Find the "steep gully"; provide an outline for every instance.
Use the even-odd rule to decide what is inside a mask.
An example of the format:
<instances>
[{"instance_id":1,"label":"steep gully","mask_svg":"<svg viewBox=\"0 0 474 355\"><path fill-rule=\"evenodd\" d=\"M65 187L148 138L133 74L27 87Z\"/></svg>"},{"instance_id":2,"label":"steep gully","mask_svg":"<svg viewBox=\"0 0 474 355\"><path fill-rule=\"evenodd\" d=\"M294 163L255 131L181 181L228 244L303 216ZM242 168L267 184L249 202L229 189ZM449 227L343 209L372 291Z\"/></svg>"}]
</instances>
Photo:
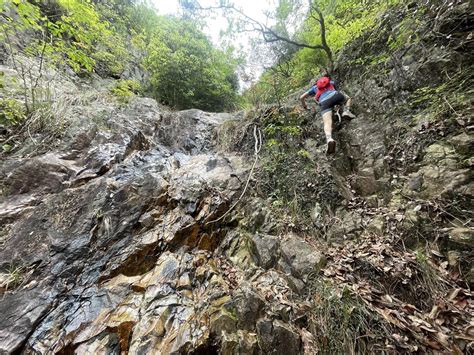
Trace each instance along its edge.
<instances>
[{"instance_id":1,"label":"steep gully","mask_svg":"<svg viewBox=\"0 0 474 355\"><path fill-rule=\"evenodd\" d=\"M447 333L436 328L434 321L422 316L431 313L433 305L415 304L420 295L411 284L422 279L411 252L400 252L393 243L393 236L384 232L384 218L388 229L400 228L405 223L412 225L415 217L403 212L399 208L362 206L359 196L366 196L385 186L377 182L370 167L362 168L352 191L338 181L340 194L348 194L349 206L336 212L339 222L331 227L332 237L357 235L359 240L331 248L303 235L292 233L274 235L264 201L247 201L239 209L248 210L248 224L263 227L252 233L238 225L243 223L233 215L217 224L211 222L226 213L241 191L251 165L251 159L239 154L219 154L214 143L215 129L232 120L243 123L242 115L214 114L195 110L168 112L149 99L137 98L125 107L110 105L107 118L107 130L92 129L86 125L58 150L31 158L5 161L4 189L8 188L0 210L4 226L0 256L3 270L19 269L22 274L19 284L4 290L0 304L0 343L2 353L217 353L315 353L314 338L307 330L309 313L312 307L310 286L316 273L323 268L323 275L342 287L352 289L389 323L399 326L387 347L416 351L418 344L449 349L453 347L453 331L468 330L468 320L458 315L462 307L471 307L467 290L455 286L447 291L453 304L438 311L448 320L454 314L458 324ZM380 123L360 120L351 122L338 134L345 144L364 148L372 154L380 148L379 144L364 144L365 136L353 133ZM324 171L343 182L347 154L340 154L335 159L323 161ZM396 310L406 308L425 330L416 329ZM380 291L383 283L389 288L399 284L390 295ZM314 154L321 156L323 147L319 146ZM417 342L406 334L420 337Z\"/></svg>"},{"instance_id":2,"label":"steep gully","mask_svg":"<svg viewBox=\"0 0 474 355\"><path fill-rule=\"evenodd\" d=\"M446 20L426 21L439 27L435 31L427 30L421 41L395 52L388 61L368 68L357 62L339 69L348 90L357 97L359 118L346 124L336 135L341 148L334 158L324 159L322 140L312 137L302 142L312 159L318 161L319 181L329 181L337 194L337 205L321 196L314 200L320 209L309 232L297 234L291 227L275 232L275 217L264 199L249 198L221 223L210 223L224 214L242 191L252 161L242 152L220 152L213 141L215 129L232 120L247 125L242 115L214 114L193 110L171 113L150 99L135 98L125 106L103 101L77 102L73 121L79 124L69 128L62 143L46 152L26 159L16 154L1 162L2 197L0 201L1 239L0 262L0 353L134 353L313 354L319 350L317 344L330 341L322 331L310 326L318 304L350 295L385 322L388 332L379 340L374 327L362 334L373 351L424 352L472 352L473 333L472 274L472 227L468 213L474 192L468 156L473 146L471 118L441 119L406 109L416 89L438 85L440 80L429 73L455 73L469 63L464 47L455 42L468 36L469 25L439 52L428 46L440 40L435 36L459 23L464 8L443 11ZM363 38L341 53L341 63L385 51L388 38L395 36L402 13L387 16L374 38ZM314 292L315 279L331 282L339 297L324 298L321 288ZM412 251L421 241L430 247L424 255Z\"/></svg>"}]
</instances>

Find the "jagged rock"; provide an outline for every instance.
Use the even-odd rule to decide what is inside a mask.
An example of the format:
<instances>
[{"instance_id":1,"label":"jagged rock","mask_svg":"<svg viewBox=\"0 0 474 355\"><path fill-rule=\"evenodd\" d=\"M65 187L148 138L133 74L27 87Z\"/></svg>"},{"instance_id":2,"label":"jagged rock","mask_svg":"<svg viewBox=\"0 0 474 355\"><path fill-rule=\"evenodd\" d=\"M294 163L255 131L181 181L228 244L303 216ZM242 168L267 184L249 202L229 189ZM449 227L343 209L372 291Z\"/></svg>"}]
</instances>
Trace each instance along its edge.
<instances>
[{"instance_id":1,"label":"jagged rock","mask_svg":"<svg viewBox=\"0 0 474 355\"><path fill-rule=\"evenodd\" d=\"M368 231L381 235L383 234L384 230L385 223L384 218L380 217L375 217L377 218L372 219L370 223L366 227Z\"/></svg>"},{"instance_id":2,"label":"jagged rock","mask_svg":"<svg viewBox=\"0 0 474 355\"><path fill-rule=\"evenodd\" d=\"M238 322L239 329L242 329L251 331L255 330L256 321L259 317L263 310L265 302L257 293L253 291L250 285L244 285L241 289L233 298L233 304L235 308L236 318Z\"/></svg>"},{"instance_id":3,"label":"jagged rock","mask_svg":"<svg viewBox=\"0 0 474 355\"><path fill-rule=\"evenodd\" d=\"M154 224L157 218L157 215L159 211L155 210L152 211L148 212L147 212L141 216L140 215L139 222L143 227L152 227Z\"/></svg>"},{"instance_id":4,"label":"jagged rock","mask_svg":"<svg viewBox=\"0 0 474 355\"><path fill-rule=\"evenodd\" d=\"M432 198L436 196L447 196L470 181L469 169L454 169L448 165L445 167L441 161L438 166L433 165L429 165L421 169L421 173L423 174L423 188L420 194L425 198Z\"/></svg>"},{"instance_id":5,"label":"jagged rock","mask_svg":"<svg viewBox=\"0 0 474 355\"><path fill-rule=\"evenodd\" d=\"M257 321L257 329L262 351L266 354L298 354L301 350L301 341L299 335L286 324L278 320L273 321L265 319Z\"/></svg>"},{"instance_id":6,"label":"jagged rock","mask_svg":"<svg viewBox=\"0 0 474 355\"><path fill-rule=\"evenodd\" d=\"M377 190L377 183L375 177L373 168L366 168L359 171L355 179L354 184L354 188L359 195L364 196L368 196L374 194Z\"/></svg>"},{"instance_id":7,"label":"jagged rock","mask_svg":"<svg viewBox=\"0 0 474 355\"><path fill-rule=\"evenodd\" d=\"M262 232L265 233L272 234L275 227L275 223L271 219L271 213L266 203L266 201L259 198L253 198L248 201L245 207L245 218L240 222L243 228L247 230L252 233Z\"/></svg>"},{"instance_id":8,"label":"jagged rock","mask_svg":"<svg viewBox=\"0 0 474 355\"><path fill-rule=\"evenodd\" d=\"M470 135L466 133L462 133L458 135L451 138L450 141L453 145L457 152L464 155L468 155L472 153L474 146L474 138Z\"/></svg>"},{"instance_id":9,"label":"jagged rock","mask_svg":"<svg viewBox=\"0 0 474 355\"><path fill-rule=\"evenodd\" d=\"M313 271L317 270L323 266L325 262L325 258L318 250L296 236L294 235L289 235L281 240L281 250L283 258L289 266L293 275L299 278L303 278Z\"/></svg>"},{"instance_id":10,"label":"jagged rock","mask_svg":"<svg viewBox=\"0 0 474 355\"><path fill-rule=\"evenodd\" d=\"M134 100L126 117L111 118L111 131L84 136L82 143L76 140L74 153L63 159L68 154L46 155L25 161L36 170L18 168L8 180L14 182L12 193L32 191L51 194L39 203L34 195L14 196L4 201L3 218L16 218L1 253L3 267L22 261L22 266L39 265L36 284L26 281L30 289L22 291L25 296L6 294L0 305L1 314L18 315L2 319L0 341L2 352L12 352L29 339L24 349L45 353L49 351L58 352L67 349L84 352L145 351L162 347L163 351L185 351L208 343L210 328L206 329L205 312L196 321L196 326L182 327L194 314L195 306L205 311L207 301L216 309L211 329L237 330L229 325L235 322L216 296L223 293L224 282L215 269L202 264L203 271L193 270L193 255L185 254L178 257L164 249L195 248L214 250L224 232L205 224L225 213L227 202L239 188L236 177L244 171L239 158L215 158L213 154L181 155L179 167L172 167L167 149L157 145L153 120L160 118L153 100ZM211 148L212 127L226 117L193 111L184 114L187 120L193 121L194 114L202 127L196 142L196 154ZM196 283L209 288L204 295L197 294ZM203 181L221 191L217 193L208 191ZM56 333L68 341L56 343ZM189 126L183 125L180 132L193 129ZM58 292L64 292L61 300L56 299ZM37 188L29 183L31 179L37 181ZM156 334L163 337L159 342L154 338ZM121 131L128 125L136 128ZM19 308L32 310L20 313ZM45 293L44 288L57 291ZM37 295L48 295L44 300ZM148 119L150 128L144 128ZM140 120L132 120L141 114Z\"/></svg>"},{"instance_id":11,"label":"jagged rock","mask_svg":"<svg viewBox=\"0 0 474 355\"><path fill-rule=\"evenodd\" d=\"M407 182L408 191L406 191L409 195L411 192L412 191L418 192L422 189L423 183L423 176L419 173L413 173L415 174L411 174L408 181Z\"/></svg>"},{"instance_id":12,"label":"jagged rock","mask_svg":"<svg viewBox=\"0 0 474 355\"><path fill-rule=\"evenodd\" d=\"M362 217L357 213L352 211L350 212L342 212L339 217L339 218L330 230L328 234L329 238L336 240L343 238L353 237L354 236L363 229L362 221Z\"/></svg>"},{"instance_id":13,"label":"jagged rock","mask_svg":"<svg viewBox=\"0 0 474 355\"><path fill-rule=\"evenodd\" d=\"M61 159L55 153L49 153L42 156L30 159L14 161L9 164L4 169L8 172L3 180L5 195L22 194L31 192L40 193L56 193L65 188L65 182L72 176L79 171L80 168L70 161Z\"/></svg>"},{"instance_id":14,"label":"jagged rock","mask_svg":"<svg viewBox=\"0 0 474 355\"><path fill-rule=\"evenodd\" d=\"M0 205L0 221L6 221L11 220L18 217L27 212L33 210L35 205L36 205L40 202L38 197L34 195L14 195L5 199Z\"/></svg>"},{"instance_id":15,"label":"jagged rock","mask_svg":"<svg viewBox=\"0 0 474 355\"><path fill-rule=\"evenodd\" d=\"M260 180L255 171L245 195L228 215L220 220L240 194L250 167L248 154L253 154L251 129L244 138L250 150L217 152L213 141L214 129L230 119L240 124L241 114L216 114L193 110L170 112L151 99L135 97L127 104L119 105L107 99L101 79L96 78L92 85L84 83L83 94L70 79L62 86L76 99L67 115L73 118L50 154L27 145L1 162L0 239L0 353L153 353L296 354L326 350L304 345L299 334L312 325L311 307L325 296L314 291L314 278L323 278L329 284L344 275L343 291L337 295L344 302L351 292L359 292L368 307L390 306L399 301L388 294L395 289L397 298L406 297L397 312L410 312L411 322L422 312L409 304L431 294L410 292L424 289L421 281L411 288L409 276L417 272L416 255L398 251L398 243L409 247L438 237L448 244L439 259L441 271L462 272L460 278L445 285L472 282L472 229L459 213L467 210L474 190L470 172L472 144L467 118L439 117L410 101L421 89L432 87L450 73L450 62L461 68L467 63L458 56L445 56L450 44L434 47L431 38L423 37L422 46L411 40L408 48L397 49L375 70L368 71L351 56L370 61L396 36L402 16L388 20L374 39L361 35L357 43L340 51L339 72L353 96L358 119L344 123L335 136L338 141L338 153L330 158L323 155L322 130L314 132L303 127L302 139L294 136L291 143L306 147L324 186L311 196L298 217L312 217L312 223L291 223L275 214L271 199L260 195ZM403 325L402 334L388 334L379 349L390 352L427 351L420 344L428 333L437 351L459 352L446 341L444 331L459 322L469 308L467 290L456 307L455 322L445 319L440 327L431 316L419 321L425 328L409 339L415 344L405 348L394 347L391 337L403 340L411 334L409 324ZM320 237L344 242L345 254L335 277L317 272L326 261ZM359 250L344 239L372 237ZM403 319L381 312L395 330ZM9 287L9 270L21 270L15 286ZM379 244L380 237L388 235L393 243ZM292 105L286 105L283 112L298 114ZM281 113L280 108L269 104L266 111ZM358 337L369 344L374 333ZM439 15L434 23L443 26L443 11ZM454 202L444 211L443 199ZM352 306L343 316L354 317ZM424 26L423 32L440 34ZM314 118L304 113L306 122ZM435 342L440 335L442 346ZM458 344L461 351L470 349Z\"/></svg>"},{"instance_id":16,"label":"jagged rock","mask_svg":"<svg viewBox=\"0 0 474 355\"><path fill-rule=\"evenodd\" d=\"M233 334L229 334L225 333L222 338L221 345L221 351L223 355L232 355L247 354L252 355L258 353L258 341L256 333L250 333L243 331L239 330L238 332Z\"/></svg>"},{"instance_id":17,"label":"jagged rock","mask_svg":"<svg viewBox=\"0 0 474 355\"><path fill-rule=\"evenodd\" d=\"M474 247L474 230L471 228L453 228L448 231L449 241L455 245L457 245L463 248L470 248Z\"/></svg>"},{"instance_id":18,"label":"jagged rock","mask_svg":"<svg viewBox=\"0 0 474 355\"><path fill-rule=\"evenodd\" d=\"M252 238L255 245L255 248L258 260L258 265L266 269L273 267L275 263L279 257L279 239L273 236L264 234L255 234Z\"/></svg>"},{"instance_id":19,"label":"jagged rock","mask_svg":"<svg viewBox=\"0 0 474 355\"><path fill-rule=\"evenodd\" d=\"M256 264L258 260L258 256L256 253L254 241L250 235L245 233L233 232L227 237L231 240L228 249L226 250L226 254L232 261L236 265L242 268L249 268Z\"/></svg>"},{"instance_id":20,"label":"jagged rock","mask_svg":"<svg viewBox=\"0 0 474 355\"><path fill-rule=\"evenodd\" d=\"M232 333L236 332L237 328L237 320L235 316L230 312L223 307L221 310L211 315L210 321L211 325L210 329L211 333L221 336L224 333Z\"/></svg>"},{"instance_id":21,"label":"jagged rock","mask_svg":"<svg viewBox=\"0 0 474 355\"><path fill-rule=\"evenodd\" d=\"M425 149L425 153L424 162L429 163L438 163L439 161L443 161L443 165L456 166L456 154L454 149L441 143L436 143L429 146Z\"/></svg>"},{"instance_id":22,"label":"jagged rock","mask_svg":"<svg viewBox=\"0 0 474 355\"><path fill-rule=\"evenodd\" d=\"M53 300L54 294L49 294L43 288L30 291L21 291L15 294L8 294L3 297L0 308L2 316L0 319L0 353L12 353L19 350L24 342L46 314L51 309Z\"/></svg>"}]
</instances>

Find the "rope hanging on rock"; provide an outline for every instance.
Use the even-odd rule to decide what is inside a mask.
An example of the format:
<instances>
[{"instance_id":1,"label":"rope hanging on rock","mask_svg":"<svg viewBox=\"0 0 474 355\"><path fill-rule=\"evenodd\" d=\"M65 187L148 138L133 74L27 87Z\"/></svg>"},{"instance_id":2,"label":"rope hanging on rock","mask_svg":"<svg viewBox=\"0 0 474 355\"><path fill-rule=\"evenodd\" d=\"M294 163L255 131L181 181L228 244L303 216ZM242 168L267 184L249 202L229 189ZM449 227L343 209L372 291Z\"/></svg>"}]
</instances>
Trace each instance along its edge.
<instances>
[{"instance_id":1,"label":"rope hanging on rock","mask_svg":"<svg viewBox=\"0 0 474 355\"><path fill-rule=\"evenodd\" d=\"M262 146L262 134L260 129L255 124L254 126L253 134L254 138L254 161L249 173L246 183L242 192L238 199L235 202L223 215L216 219L208 222L204 225L221 221L224 218L233 210L241 199L242 199L245 194L254 171L256 165L258 160L258 156L261 150Z\"/></svg>"}]
</instances>

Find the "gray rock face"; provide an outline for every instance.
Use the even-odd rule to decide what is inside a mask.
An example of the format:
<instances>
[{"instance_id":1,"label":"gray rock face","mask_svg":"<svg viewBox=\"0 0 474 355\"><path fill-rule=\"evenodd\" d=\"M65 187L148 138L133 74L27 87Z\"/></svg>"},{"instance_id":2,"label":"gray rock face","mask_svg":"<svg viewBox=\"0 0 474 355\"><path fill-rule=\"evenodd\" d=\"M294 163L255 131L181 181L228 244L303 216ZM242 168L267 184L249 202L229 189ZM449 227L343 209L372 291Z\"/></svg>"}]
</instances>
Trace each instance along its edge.
<instances>
[{"instance_id":1,"label":"gray rock face","mask_svg":"<svg viewBox=\"0 0 474 355\"><path fill-rule=\"evenodd\" d=\"M0 218L5 225L1 235L0 268L0 353L119 353L187 353L193 351L210 351L217 346L225 353L261 354L267 349L291 354L300 352L299 334L287 323L298 308L288 300L281 304L283 295L298 294L305 286L299 278L321 262L321 256L295 235L289 240L268 234L257 233L245 234L222 222L216 225L212 222L224 214L239 191L247 168L241 157L229 154L222 156L215 151L212 139L213 128L233 116L190 110L176 113L166 112L149 99L134 99L127 107L108 107L106 130L86 121L82 129L71 125L71 140L66 140L56 151L26 159L12 159L2 162L3 195L0 201ZM268 224L268 212L250 218L265 229ZM288 270L274 271L282 259L288 262ZM257 326L262 319L269 319L271 332L264 326ZM268 315L276 315L286 321L272 321Z\"/></svg>"},{"instance_id":2,"label":"gray rock face","mask_svg":"<svg viewBox=\"0 0 474 355\"><path fill-rule=\"evenodd\" d=\"M260 266L266 269L273 267L279 258L279 238L269 235L255 234L253 240L255 244L256 249L258 256L258 262Z\"/></svg>"},{"instance_id":3,"label":"gray rock face","mask_svg":"<svg viewBox=\"0 0 474 355\"><path fill-rule=\"evenodd\" d=\"M298 237L290 234L287 239L283 239L281 249L283 257L287 264L290 266L292 274L297 277L303 277L313 271L317 271L325 264L325 258L316 248L311 246L306 242L302 240Z\"/></svg>"},{"instance_id":4,"label":"gray rock face","mask_svg":"<svg viewBox=\"0 0 474 355\"><path fill-rule=\"evenodd\" d=\"M207 223L221 215L240 186L235 184L235 178L244 172L240 158L229 156L222 158L211 151L212 129L226 117L221 114L209 114L195 110L174 114L162 111L152 99L135 99L131 104L108 118L109 131L92 130L85 124L86 131L76 131L72 144L65 143L59 151L24 160L11 159L2 163L3 189L0 218L9 226L2 238L3 247L0 253L0 268L7 273L15 267L21 275L19 284L8 283L1 291L6 293L0 302L0 347L2 354L21 350L47 353L73 350L82 353L109 351L149 352L161 347L164 353L195 348L209 340L210 329L203 323L209 307L214 307L212 312L225 314L226 285L210 256L200 252L214 250L226 232L226 228L212 228ZM225 328L227 323L216 317L217 328ZM197 308L205 312L192 323ZM189 322L189 328L182 328L182 322Z\"/></svg>"},{"instance_id":5,"label":"gray rock face","mask_svg":"<svg viewBox=\"0 0 474 355\"><path fill-rule=\"evenodd\" d=\"M262 349L265 354L295 354L300 353L301 341L298 334L286 324L277 320L273 322L269 320L262 320L258 322L257 327L258 333L262 342Z\"/></svg>"}]
</instances>

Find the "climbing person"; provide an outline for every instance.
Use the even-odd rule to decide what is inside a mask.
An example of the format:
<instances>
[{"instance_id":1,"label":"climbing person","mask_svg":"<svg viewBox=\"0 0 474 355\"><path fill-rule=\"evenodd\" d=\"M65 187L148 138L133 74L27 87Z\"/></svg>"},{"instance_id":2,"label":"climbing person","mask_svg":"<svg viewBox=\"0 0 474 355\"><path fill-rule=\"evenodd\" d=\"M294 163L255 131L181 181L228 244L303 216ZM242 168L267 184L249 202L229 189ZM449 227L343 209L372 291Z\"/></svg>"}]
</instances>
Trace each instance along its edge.
<instances>
[{"instance_id":1,"label":"climbing person","mask_svg":"<svg viewBox=\"0 0 474 355\"><path fill-rule=\"evenodd\" d=\"M349 109L351 105L351 99L339 91L337 89L335 83L327 72L323 72L321 77L316 82L309 90L300 96L300 100L304 108L308 111L308 107L305 100L309 96L315 96L315 100L319 105L322 116L327 143L327 154L331 154L335 152L336 148L336 143L332 136L332 111L334 106L339 105L343 105L344 107L342 116L343 118L352 119L356 117Z\"/></svg>"}]
</instances>

